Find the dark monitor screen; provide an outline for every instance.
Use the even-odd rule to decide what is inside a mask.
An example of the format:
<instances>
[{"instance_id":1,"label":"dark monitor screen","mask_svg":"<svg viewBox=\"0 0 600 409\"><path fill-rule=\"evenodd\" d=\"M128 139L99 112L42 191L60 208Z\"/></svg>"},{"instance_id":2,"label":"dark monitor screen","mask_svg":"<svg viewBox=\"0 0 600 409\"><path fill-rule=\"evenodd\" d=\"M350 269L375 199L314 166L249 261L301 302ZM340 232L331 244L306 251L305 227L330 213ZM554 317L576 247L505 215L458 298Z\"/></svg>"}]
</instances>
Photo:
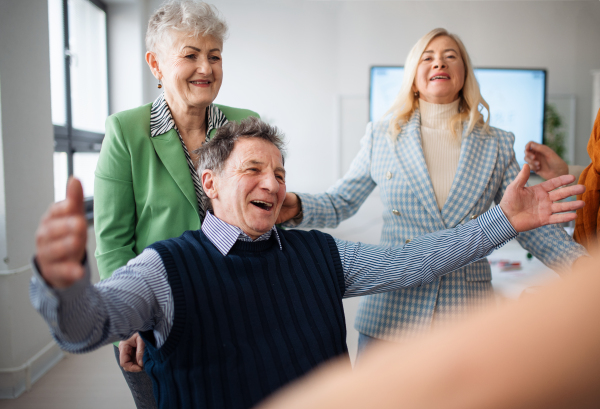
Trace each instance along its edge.
<instances>
[{"instance_id":1,"label":"dark monitor screen","mask_svg":"<svg viewBox=\"0 0 600 409\"><path fill-rule=\"evenodd\" d=\"M475 68L475 75L478 81L482 95L489 105L491 114L490 125L515 134L515 149L517 160L522 167L524 162L523 154L526 143L531 140L543 143L545 105L546 95L546 70L540 69ZM370 89L370 121L377 120L382 118L392 104L401 86L404 68L400 66L375 66L371 68ZM488 111L483 110L485 117Z\"/></svg>"}]
</instances>

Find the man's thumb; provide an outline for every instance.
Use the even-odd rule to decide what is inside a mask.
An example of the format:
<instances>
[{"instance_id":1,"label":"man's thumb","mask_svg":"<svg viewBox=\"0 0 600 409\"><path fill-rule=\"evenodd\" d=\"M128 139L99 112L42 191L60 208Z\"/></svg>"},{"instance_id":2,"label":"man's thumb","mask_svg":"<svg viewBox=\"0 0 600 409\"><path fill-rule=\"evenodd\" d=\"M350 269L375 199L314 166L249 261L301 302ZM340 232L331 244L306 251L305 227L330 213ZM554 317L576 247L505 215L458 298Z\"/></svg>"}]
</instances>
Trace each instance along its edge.
<instances>
[{"instance_id":1,"label":"man's thumb","mask_svg":"<svg viewBox=\"0 0 600 409\"><path fill-rule=\"evenodd\" d=\"M70 209L74 212L82 214L84 213L84 204L83 189L81 183L77 178L71 177L67 183L66 200L68 201Z\"/></svg>"},{"instance_id":2,"label":"man's thumb","mask_svg":"<svg viewBox=\"0 0 600 409\"><path fill-rule=\"evenodd\" d=\"M516 186L519 188L524 188L529 178L530 172L530 168L528 164L526 162L519 173L515 179Z\"/></svg>"}]
</instances>

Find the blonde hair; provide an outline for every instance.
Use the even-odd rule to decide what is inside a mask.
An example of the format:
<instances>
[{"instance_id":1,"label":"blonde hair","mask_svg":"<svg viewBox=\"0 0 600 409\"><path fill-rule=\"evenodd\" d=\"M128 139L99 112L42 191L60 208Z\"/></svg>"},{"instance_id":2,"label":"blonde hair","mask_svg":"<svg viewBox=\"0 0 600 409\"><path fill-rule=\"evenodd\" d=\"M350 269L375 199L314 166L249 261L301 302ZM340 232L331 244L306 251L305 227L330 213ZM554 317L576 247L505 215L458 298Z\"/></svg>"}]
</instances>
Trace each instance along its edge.
<instances>
[{"instance_id":1,"label":"blonde hair","mask_svg":"<svg viewBox=\"0 0 600 409\"><path fill-rule=\"evenodd\" d=\"M420 38L410 51L406 60L404 70L404 76L401 88L393 104L384 116L391 114L389 129L390 136L394 141L404 125L408 122L419 105L418 99L414 95L412 88L416 75L419 62L422 55L431 41L440 36L446 36L452 39L457 43L465 68L465 78L463 87L459 94L459 112L451 118L450 127L453 134L457 137L463 122L468 120L467 135L471 133L476 125L482 126L485 134L489 131L490 110L488 105L481 95L478 83L475 77L471 61L464 45L458 36L450 33L445 28L436 28ZM479 110L480 105L488 111L487 121L483 121L483 116Z\"/></svg>"}]
</instances>

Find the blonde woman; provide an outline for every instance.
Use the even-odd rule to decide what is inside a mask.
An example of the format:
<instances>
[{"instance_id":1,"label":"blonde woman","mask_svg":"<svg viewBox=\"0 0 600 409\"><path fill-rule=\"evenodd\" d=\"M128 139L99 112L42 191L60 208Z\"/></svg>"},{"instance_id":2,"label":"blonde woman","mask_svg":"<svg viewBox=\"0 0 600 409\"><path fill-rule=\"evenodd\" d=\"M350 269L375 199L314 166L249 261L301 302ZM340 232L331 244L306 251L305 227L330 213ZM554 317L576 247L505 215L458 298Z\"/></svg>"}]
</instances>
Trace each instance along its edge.
<instances>
[{"instance_id":1,"label":"blonde woman","mask_svg":"<svg viewBox=\"0 0 600 409\"><path fill-rule=\"evenodd\" d=\"M509 183L515 178L519 171L513 148L514 134L491 127L484 119L479 109L491 110L480 93L469 56L461 40L439 27L426 34L413 47L406 60L404 80L397 99L383 120L369 123L358 154L347 174L325 193L316 195L288 193L281 220L293 218L293 224L303 227L334 227L356 212L375 187L379 185L381 198L385 206L381 245L397 245L407 243L417 236L453 227L477 217L495 203L499 203ZM371 339L402 341L448 322L484 305L493 293L490 266L484 258L424 286L364 297L361 301L355 326L359 333L359 352ZM559 227L546 226L518 236L519 243L548 266L558 271L568 269L585 251Z\"/></svg>"}]
</instances>

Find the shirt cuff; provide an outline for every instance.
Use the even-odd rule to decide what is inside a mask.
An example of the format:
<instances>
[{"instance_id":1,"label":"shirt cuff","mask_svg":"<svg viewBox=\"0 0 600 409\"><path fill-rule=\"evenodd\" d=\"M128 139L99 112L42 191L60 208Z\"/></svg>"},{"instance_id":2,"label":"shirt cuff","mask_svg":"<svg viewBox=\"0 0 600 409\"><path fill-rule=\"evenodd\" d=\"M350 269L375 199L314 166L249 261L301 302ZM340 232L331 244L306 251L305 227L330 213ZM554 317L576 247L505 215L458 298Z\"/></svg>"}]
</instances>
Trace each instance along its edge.
<instances>
[{"instance_id":1,"label":"shirt cuff","mask_svg":"<svg viewBox=\"0 0 600 409\"><path fill-rule=\"evenodd\" d=\"M497 250L509 241L518 236L518 233L510 223L498 204L475 219L488 239Z\"/></svg>"},{"instance_id":2,"label":"shirt cuff","mask_svg":"<svg viewBox=\"0 0 600 409\"><path fill-rule=\"evenodd\" d=\"M86 253L82 264L85 270L84 276L67 288L61 289L57 289L48 284L41 274L35 258L34 256L32 260L32 269L33 271L32 284L38 293L44 297L47 303L57 307L60 303L69 302L81 296L90 284L91 280L91 276Z\"/></svg>"}]
</instances>

